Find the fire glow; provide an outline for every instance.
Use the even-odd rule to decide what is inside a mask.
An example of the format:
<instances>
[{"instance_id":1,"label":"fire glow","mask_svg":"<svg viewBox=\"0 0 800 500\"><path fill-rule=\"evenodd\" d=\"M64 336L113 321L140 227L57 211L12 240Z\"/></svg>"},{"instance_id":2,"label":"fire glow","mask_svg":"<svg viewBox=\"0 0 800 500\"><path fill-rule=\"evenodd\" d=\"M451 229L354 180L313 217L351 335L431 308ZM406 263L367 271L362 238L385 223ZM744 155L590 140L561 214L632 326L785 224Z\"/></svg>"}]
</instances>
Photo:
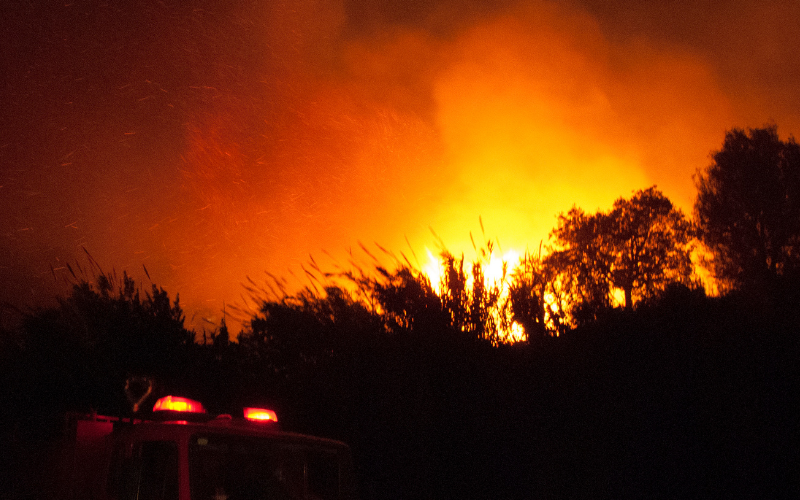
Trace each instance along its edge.
<instances>
[{"instance_id":1,"label":"fire glow","mask_svg":"<svg viewBox=\"0 0 800 500\"><path fill-rule=\"evenodd\" d=\"M229 327L236 333L247 316L229 316L242 302L242 283L271 273L303 286L301 265L325 252L344 263L359 241L375 242L394 252L408 247L425 260L432 227L454 256L473 254L468 236L481 216L489 238L500 241L510 272L516 260L504 252L536 249L556 223L556 215L576 205L590 212L608 208L615 199L654 184L688 214L695 194L692 178L731 127L758 127L773 119L784 133L800 131L800 97L795 89L800 53L793 49L800 12L798 2L775 2L767 9L745 3L662 6L633 0L556 2L542 0L478 3L455 0L403 3L376 1L311 2L228 2L225 7L188 10L168 2L133 6L65 4L28 22L0 19L15 58L8 72L6 119L0 129L0 215L8 258L1 270L0 301L21 307L50 295L86 247L99 263L179 295L190 329L216 329L226 308ZM438 287L437 259L428 257L424 270ZM498 277L490 262L486 279Z\"/></svg>"},{"instance_id":2,"label":"fire glow","mask_svg":"<svg viewBox=\"0 0 800 500\"><path fill-rule=\"evenodd\" d=\"M474 277L471 272L472 266L476 261L480 263L483 274L483 284L487 289L498 288L501 293L499 299L501 303L508 299L508 287L511 281L511 273L520 260L520 253L511 248L501 255L497 252L493 251L483 263L478 259L470 263L463 255L456 258L460 261L463 257L464 270L467 279L466 284L467 288L472 289L474 282ZM440 296L443 292L442 286L443 274L443 258L435 256L427 246L425 249L428 260L421 268L422 273L428 278L435 293ZM514 321L511 325L510 330L504 332L503 342L516 342L525 339L526 335L522 326Z\"/></svg>"}]
</instances>

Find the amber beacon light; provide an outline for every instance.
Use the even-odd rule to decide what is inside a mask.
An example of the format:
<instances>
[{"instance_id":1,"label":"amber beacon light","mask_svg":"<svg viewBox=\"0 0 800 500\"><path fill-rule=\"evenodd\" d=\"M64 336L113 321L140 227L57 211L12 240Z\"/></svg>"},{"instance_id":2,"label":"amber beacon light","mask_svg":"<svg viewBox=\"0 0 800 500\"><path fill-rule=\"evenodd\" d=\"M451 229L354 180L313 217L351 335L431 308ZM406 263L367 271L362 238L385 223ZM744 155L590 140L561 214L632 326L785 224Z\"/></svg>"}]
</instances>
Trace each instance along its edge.
<instances>
[{"instance_id":1,"label":"amber beacon light","mask_svg":"<svg viewBox=\"0 0 800 500\"><path fill-rule=\"evenodd\" d=\"M161 398L157 400L153 408L153 412L160 411L167 411L191 413L206 413L206 410L200 402L186 398L173 396L169 395Z\"/></svg>"},{"instance_id":2,"label":"amber beacon light","mask_svg":"<svg viewBox=\"0 0 800 500\"><path fill-rule=\"evenodd\" d=\"M275 412L271 410L259 408L244 408L244 418L249 421L258 422L277 422L278 420L277 416Z\"/></svg>"}]
</instances>

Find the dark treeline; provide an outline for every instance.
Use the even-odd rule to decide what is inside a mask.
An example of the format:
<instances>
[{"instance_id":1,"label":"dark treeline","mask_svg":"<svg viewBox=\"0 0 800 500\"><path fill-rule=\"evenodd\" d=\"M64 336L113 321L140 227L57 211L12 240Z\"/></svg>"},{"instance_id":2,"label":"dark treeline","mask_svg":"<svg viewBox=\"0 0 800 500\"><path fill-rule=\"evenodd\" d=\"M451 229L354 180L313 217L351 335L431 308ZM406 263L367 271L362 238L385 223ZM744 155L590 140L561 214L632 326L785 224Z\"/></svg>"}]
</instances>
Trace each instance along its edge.
<instances>
[{"instance_id":1,"label":"dark treeline","mask_svg":"<svg viewBox=\"0 0 800 500\"><path fill-rule=\"evenodd\" d=\"M263 298L245 330L232 339L224 324L214 332L199 334L185 330L180 304L157 285L143 293L129 277L98 272L95 280L80 279L58 306L29 312L19 330L2 332L2 443L12 496L23 496L24 452L57 437L64 411L90 411L118 415L132 412L122 389L129 377L146 376L158 381L152 399L170 392L200 399L214 412L235 413L245 405L266 404L276 409L285 428L344 440L353 446L361 499L464 498L796 498L800 492L797 446L800 389L800 156L796 142L779 140L775 127L730 132L708 168L697 173L698 197L691 222L654 186L617 201L610 211L588 214L576 207L561 215L545 250L525 258L500 281L487 284L482 277L493 246L487 242L470 268L462 258L443 252L440 287L403 259L392 269L380 266L332 275L317 269L318 283L297 293ZM722 294L709 297L695 274L691 259L696 244ZM503 338L516 322L525 332L525 341L508 344Z\"/></svg>"}]
</instances>

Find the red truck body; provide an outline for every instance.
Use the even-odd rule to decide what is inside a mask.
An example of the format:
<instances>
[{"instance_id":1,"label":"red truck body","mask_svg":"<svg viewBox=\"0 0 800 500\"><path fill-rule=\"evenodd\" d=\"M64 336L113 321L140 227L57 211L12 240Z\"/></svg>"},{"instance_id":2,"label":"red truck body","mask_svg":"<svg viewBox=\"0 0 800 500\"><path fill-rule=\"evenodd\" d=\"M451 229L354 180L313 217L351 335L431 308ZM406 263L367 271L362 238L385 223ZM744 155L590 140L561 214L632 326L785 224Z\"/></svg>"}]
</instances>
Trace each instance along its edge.
<instances>
[{"instance_id":1,"label":"red truck body","mask_svg":"<svg viewBox=\"0 0 800 500\"><path fill-rule=\"evenodd\" d=\"M57 497L64 500L96 499L101 500L347 500L354 498L352 471L349 447L338 441L282 431L273 412L251 409L248 418L236 418L226 415L211 418L202 411L153 411L153 419L123 419L93 415L70 415L67 444L62 450L57 473Z\"/></svg>"}]
</instances>

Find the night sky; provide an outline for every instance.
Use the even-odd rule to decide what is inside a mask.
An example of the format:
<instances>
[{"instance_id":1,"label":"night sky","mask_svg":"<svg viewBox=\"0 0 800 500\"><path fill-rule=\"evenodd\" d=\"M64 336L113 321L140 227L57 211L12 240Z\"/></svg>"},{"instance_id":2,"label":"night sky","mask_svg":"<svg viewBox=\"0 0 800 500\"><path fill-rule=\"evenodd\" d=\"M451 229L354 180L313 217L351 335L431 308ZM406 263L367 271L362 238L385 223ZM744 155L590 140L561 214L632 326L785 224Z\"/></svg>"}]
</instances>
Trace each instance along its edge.
<instances>
[{"instance_id":1,"label":"night sky","mask_svg":"<svg viewBox=\"0 0 800 500\"><path fill-rule=\"evenodd\" d=\"M721 146L726 129L775 123L782 138L800 133L800 3L793 1L642 2L638 0L512 1L453 0L441 2L355 1L34 1L5 2L0 11L0 302L24 308L50 301L67 275L66 263L87 263L85 249L106 271L127 272L148 286L144 265L153 281L181 299L190 328L213 328L221 318L223 304L244 307L242 282L266 280L265 271L288 277L313 255L323 266L346 263L348 249L375 242L396 252L415 253L423 266L438 248L431 227L451 250L473 256L468 233L480 234L479 216L489 237L499 240L502 251L535 248L555 225L555 215L575 204L589 211L608 208L615 199L655 184L688 214L695 196L692 174L709 163L709 153Z\"/></svg>"}]
</instances>

